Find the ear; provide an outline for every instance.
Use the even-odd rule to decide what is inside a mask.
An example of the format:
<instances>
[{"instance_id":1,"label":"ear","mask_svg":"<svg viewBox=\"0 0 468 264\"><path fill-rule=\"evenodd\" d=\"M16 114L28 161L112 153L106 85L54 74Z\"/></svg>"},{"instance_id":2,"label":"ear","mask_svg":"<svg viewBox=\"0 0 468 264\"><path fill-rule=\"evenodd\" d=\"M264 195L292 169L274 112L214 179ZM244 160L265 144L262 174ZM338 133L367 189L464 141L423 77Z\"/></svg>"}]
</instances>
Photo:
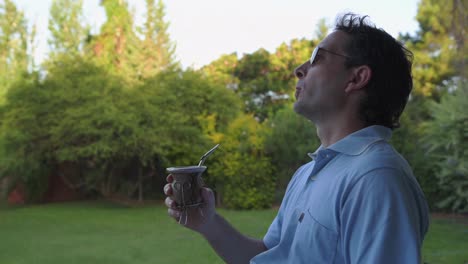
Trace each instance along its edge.
<instances>
[{"instance_id":1,"label":"ear","mask_svg":"<svg viewBox=\"0 0 468 264\"><path fill-rule=\"evenodd\" d=\"M372 75L372 71L369 66L365 65L361 65L361 66L356 67L351 70L351 78L345 90L346 93L363 89L368 83Z\"/></svg>"}]
</instances>

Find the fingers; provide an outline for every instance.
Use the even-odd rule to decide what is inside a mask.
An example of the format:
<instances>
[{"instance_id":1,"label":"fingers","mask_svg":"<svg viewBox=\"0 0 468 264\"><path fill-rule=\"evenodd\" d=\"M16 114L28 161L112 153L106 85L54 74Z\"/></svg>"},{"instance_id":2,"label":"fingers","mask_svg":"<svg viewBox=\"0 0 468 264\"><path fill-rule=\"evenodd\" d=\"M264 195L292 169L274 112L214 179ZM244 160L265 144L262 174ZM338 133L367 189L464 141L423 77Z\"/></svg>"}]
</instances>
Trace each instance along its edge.
<instances>
[{"instance_id":1,"label":"fingers","mask_svg":"<svg viewBox=\"0 0 468 264\"><path fill-rule=\"evenodd\" d=\"M168 208L168 214L172 217L177 219L179 218L181 213L180 211L176 209L176 205L175 201L173 201L170 197L166 197L165 202L165 204Z\"/></svg>"},{"instance_id":2,"label":"fingers","mask_svg":"<svg viewBox=\"0 0 468 264\"><path fill-rule=\"evenodd\" d=\"M164 194L167 196L169 196L173 194L172 189L172 185L169 183L165 185L164 188Z\"/></svg>"},{"instance_id":3,"label":"fingers","mask_svg":"<svg viewBox=\"0 0 468 264\"><path fill-rule=\"evenodd\" d=\"M168 211L168 215L172 217L177 220L179 220L180 217L182 213L181 211L176 210L169 208Z\"/></svg>"},{"instance_id":4,"label":"fingers","mask_svg":"<svg viewBox=\"0 0 468 264\"><path fill-rule=\"evenodd\" d=\"M166 177L166 181L169 183L172 183L173 182L173 178L172 174L170 174Z\"/></svg>"},{"instance_id":5,"label":"fingers","mask_svg":"<svg viewBox=\"0 0 468 264\"><path fill-rule=\"evenodd\" d=\"M168 196L165 200L165 204L168 208L168 215L178 221L180 219L181 215L182 212L176 209L176 202L169 197L173 194L172 185L171 183L174 181L173 177L170 173L166 178L167 183L164 187L164 194Z\"/></svg>"},{"instance_id":6,"label":"fingers","mask_svg":"<svg viewBox=\"0 0 468 264\"><path fill-rule=\"evenodd\" d=\"M166 178L166 179L168 183L165 185L163 191L164 189L164 194L168 196L172 195L172 187L171 183L173 182L173 177L170 173Z\"/></svg>"},{"instance_id":7,"label":"fingers","mask_svg":"<svg viewBox=\"0 0 468 264\"><path fill-rule=\"evenodd\" d=\"M165 201L165 205L169 208L175 208L176 206L176 205L175 201L170 198L171 197L166 197Z\"/></svg>"}]
</instances>

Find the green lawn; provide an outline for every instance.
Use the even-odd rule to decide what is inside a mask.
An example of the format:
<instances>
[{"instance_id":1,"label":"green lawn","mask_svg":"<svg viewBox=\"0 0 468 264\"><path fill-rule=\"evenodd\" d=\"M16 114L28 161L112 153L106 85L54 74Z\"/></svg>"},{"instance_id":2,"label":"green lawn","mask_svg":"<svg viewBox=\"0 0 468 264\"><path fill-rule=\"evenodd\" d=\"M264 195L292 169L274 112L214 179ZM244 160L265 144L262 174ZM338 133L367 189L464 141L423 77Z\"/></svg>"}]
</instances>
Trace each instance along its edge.
<instances>
[{"instance_id":1,"label":"green lawn","mask_svg":"<svg viewBox=\"0 0 468 264\"><path fill-rule=\"evenodd\" d=\"M100 202L91 203L73 203L38 205L5 208L0 208L0 264L41 263L53 264L74 263L192 263L223 263L200 236L179 226L167 216L165 206L151 206L131 208ZM451 220L435 219L425 242L423 255L425 262L432 264L447 263L453 264L458 263L463 264L468 262L468 225ZM220 213L246 234L259 238L263 236L275 214L275 210L251 211L236 211L220 210Z\"/></svg>"}]
</instances>

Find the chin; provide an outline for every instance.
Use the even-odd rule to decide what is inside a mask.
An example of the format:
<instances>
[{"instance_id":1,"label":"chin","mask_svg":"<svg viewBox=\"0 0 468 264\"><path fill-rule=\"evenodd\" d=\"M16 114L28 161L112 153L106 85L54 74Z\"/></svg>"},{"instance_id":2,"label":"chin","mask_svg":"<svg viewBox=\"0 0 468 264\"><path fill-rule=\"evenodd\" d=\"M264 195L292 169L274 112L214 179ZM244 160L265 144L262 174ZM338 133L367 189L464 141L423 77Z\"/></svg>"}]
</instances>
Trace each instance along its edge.
<instances>
[{"instance_id":1,"label":"chin","mask_svg":"<svg viewBox=\"0 0 468 264\"><path fill-rule=\"evenodd\" d=\"M293 108L296 114L298 114L306 118L307 119L312 121L311 114L313 111L310 107L309 105L305 105L300 103L301 102L295 102L293 106Z\"/></svg>"},{"instance_id":2,"label":"chin","mask_svg":"<svg viewBox=\"0 0 468 264\"><path fill-rule=\"evenodd\" d=\"M301 103L297 101L296 101L293 106L293 110L298 114L303 115L303 113L305 110L303 105L301 105Z\"/></svg>"}]
</instances>

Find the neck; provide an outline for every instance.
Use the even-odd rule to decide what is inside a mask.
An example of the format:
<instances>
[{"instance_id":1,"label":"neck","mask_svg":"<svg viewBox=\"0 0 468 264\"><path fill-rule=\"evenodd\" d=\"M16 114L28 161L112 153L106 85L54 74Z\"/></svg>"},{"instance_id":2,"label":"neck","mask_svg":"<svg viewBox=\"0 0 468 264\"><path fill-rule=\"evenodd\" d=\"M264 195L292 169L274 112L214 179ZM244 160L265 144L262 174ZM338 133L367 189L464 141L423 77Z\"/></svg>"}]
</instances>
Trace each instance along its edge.
<instances>
[{"instance_id":1,"label":"neck","mask_svg":"<svg viewBox=\"0 0 468 264\"><path fill-rule=\"evenodd\" d=\"M315 124L317 128L317 134L321 142L322 146L326 148L340 140L345 137L357 131L366 127L366 125L362 121L357 118L352 119L349 116L342 118L344 120L328 120L326 122Z\"/></svg>"}]
</instances>

